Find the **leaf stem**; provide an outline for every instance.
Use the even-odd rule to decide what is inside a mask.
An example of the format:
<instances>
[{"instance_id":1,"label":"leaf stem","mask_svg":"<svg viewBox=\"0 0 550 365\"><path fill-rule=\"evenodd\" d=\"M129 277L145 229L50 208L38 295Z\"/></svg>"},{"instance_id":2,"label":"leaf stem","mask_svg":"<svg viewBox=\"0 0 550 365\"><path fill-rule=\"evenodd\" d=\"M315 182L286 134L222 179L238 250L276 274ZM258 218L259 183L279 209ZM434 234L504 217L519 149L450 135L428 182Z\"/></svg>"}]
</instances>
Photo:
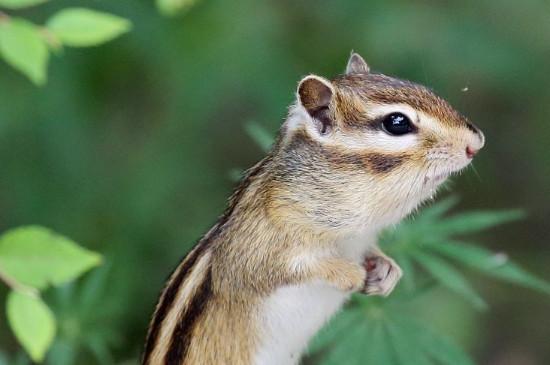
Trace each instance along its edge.
<instances>
[{"instance_id":1,"label":"leaf stem","mask_svg":"<svg viewBox=\"0 0 550 365\"><path fill-rule=\"evenodd\" d=\"M54 33L53 33L48 29L45 27L39 27L39 32L48 45L55 50L57 50L61 49L62 44L61 43Z\"/></svg>"},{"instance_id":2,"label":"leaf stem","mask_svg":"<svg viewBox=\"0 0 550 365\"><path fill-rule=\"evenodd\" d=\"M37 26L38 31L39 33L43 38L49 46L58 51L61 47L61 43L57 37L50 30L43 26ZM8 14L0 10L0 24L8 22L11 18Z\"/></svg>"},{"instance_id":3,"label":"leaf stem","mask_svg":"<svg viewBox=\"0 0 550 365\"><path fill-rule=\"evenodd\" d=\"M2 281L11 289L30 296L34 297L38 297L39 293L39 291L38 290L34 288L20 283L2 271L0 266L0 280Z\"/></svg>"}]
</instances>

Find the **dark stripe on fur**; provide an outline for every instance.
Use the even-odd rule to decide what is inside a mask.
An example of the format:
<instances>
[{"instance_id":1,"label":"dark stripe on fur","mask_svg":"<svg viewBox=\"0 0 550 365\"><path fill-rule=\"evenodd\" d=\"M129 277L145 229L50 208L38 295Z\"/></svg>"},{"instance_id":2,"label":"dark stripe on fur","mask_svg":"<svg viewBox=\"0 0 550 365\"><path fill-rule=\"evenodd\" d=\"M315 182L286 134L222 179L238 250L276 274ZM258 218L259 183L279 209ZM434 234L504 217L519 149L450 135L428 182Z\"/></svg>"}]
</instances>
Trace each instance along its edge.
<instances>
[{"instance_id":1,"label":"dark stripe on fur","mask_svg":"<svg viewBox=\"0 0 550 365\"><path fill-rule=\"evenodd\" d=\"M227 208L213 228L206 236L202 238L192 251L184 257L178 268L181 266L177 275L174 279L164 290L152 319L147 336L143 355L142 364L147 364L150 356L155 348L163 321L172 306L176 296L186 277L199 258L210 245L221 233L239 201L255 176L257 176L264 168L267 163L272 159L269 155L249 170L231 197Z\"/></svg>"},{"instance_id":2,"label":"dark stripe on fur","mask_svg":"<svg viewBox=\"0 0 550 365\"><path fill-rule=\"evenodd\" d=\"M196 248L192 251L183 259L182 266L177 275L164 291L157 309L152 320L146 342L142 363L147 364L148 360L156 345L162 324L162 323L172 306L179 289L193 266L208 246L206 242L199 242Z\"/></svg>"},{"instance_id":3,"label":"dark stripe on fur","mask_svg":"<svg viewBox=\"0 0 550 365\"><path fill-rule=\"evenodd\" d=\"M395 155L381 154L372 153L367 155L366 159L369 163L370 168L377 173L385 173L395 168L400 165L404 162L406 156Z\"/></svg>"},{"instance_id":4,"label":"dark stripe on fur","mask_svg":"<svg viewBox=\"0 0 550 365\"><path fill-rule=\"evenodd\" d=\"M212 293L211 288L211 270L209 268L204 280L194 294L192 300L181 315L177 324L172 334L170 346L164 361L166 365L184 364L186 356L188 352L194 329L200 317L203 312Z\"/></svg>"},{"instance_id":5,"label":"dark stripe on fur","mask_svg":"<svg viewBox=\"0 0 550 365\"><path fill-rule=\"evenodd\" d=\"M405 153L397 154L387 154L363 152L359 152L351 153L337 147L329 146L324 146L310 137L305 130L298 130L293 137L288 149L291 151L300 151L301 156L308 156L302 150L307 149L313 154L312 158L321 156L327 161L341 168L348 167L352 169L367 169L373 173L386 173L404 163L409 156ZM286 161L290 165L292 161Z\"/></svg>"}]
</instances>

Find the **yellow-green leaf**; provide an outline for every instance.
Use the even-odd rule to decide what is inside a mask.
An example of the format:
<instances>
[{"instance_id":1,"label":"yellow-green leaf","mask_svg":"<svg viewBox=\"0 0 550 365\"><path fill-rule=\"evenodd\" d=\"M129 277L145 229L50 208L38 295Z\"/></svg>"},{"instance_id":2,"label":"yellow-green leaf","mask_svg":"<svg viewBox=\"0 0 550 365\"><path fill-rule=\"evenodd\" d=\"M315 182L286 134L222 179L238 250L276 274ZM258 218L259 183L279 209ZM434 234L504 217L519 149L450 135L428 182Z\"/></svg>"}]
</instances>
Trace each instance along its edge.
<instances>
[{"instance_id":1,"label":"yellow-green leaf","mask_svg":"<svg viewBox=\"0 0 550 365\"><path fill-rule=\"evenodd\" d=\"M3 7L11 9L18 9L32 6L40 4L45 2L49 0L0 0L0 7Z\"/></svg>"},{"instance_id":2,"label":"yellow-green leaf","mask_svg":"<svg viewBox=\"0 0 550 365\"><path fill-rule=\"evenodd\" d=\"M49 56L47 46L37 27L33 24L21 19L15 18L0 23L0 53L7 63L24 74L32 81L38 85L44 84L46 80L46 69Z\"/></svg>"},{"instance_id":3,"label":"yellow-green leaf","mask_svg":"<svg viewBox=\"0 0 550 365\"><path fill-rule=\"evenodd\" d=\"M131 26L130 21L120 17L110 14L82 8L68 8L60 11L54 15L48 20L46 25L49 30L55 34L64 45L75 47L84 47L97 45L111 40L130 30Z\"/></svg>"},{"instance_id":4,"label":"yellow-green leaf","mask_svg":"<svg viewBox=\"0 0 550 365\"><path fill-rule=\"evenodd\" d=\"M156 4L158 9L163 15L172 16L185 11L192 7L198 0L156 0Z\"/></svg>"},{"instance_id":5,"label":"yellow-green leaf","mask_svg":"<svg viewBox=\"0 0 550 365\"><path fill-rule=\"evenodd\" d=\"M34 297L13 291L8 295L6 309L8 322L17 339L30 356L34 362L38 362L42 361L55 336L56 328L56 323L53 313L39 297Z\"/></svg>"},{"instance_id":6,"label":"yellow-green leaf","mask_svg":"<svg viewBox=\"0 0 550 365\"><path fill-rule=\"evenodd\" d=\"M27 226L9 230L0 237L0 270L6 275L20 283L40 289L44 289L50 284L57 285L72 280L101 262L101 255L78 246L75 242L48 229L37 226Z\"/></svg>"}]
</instances>

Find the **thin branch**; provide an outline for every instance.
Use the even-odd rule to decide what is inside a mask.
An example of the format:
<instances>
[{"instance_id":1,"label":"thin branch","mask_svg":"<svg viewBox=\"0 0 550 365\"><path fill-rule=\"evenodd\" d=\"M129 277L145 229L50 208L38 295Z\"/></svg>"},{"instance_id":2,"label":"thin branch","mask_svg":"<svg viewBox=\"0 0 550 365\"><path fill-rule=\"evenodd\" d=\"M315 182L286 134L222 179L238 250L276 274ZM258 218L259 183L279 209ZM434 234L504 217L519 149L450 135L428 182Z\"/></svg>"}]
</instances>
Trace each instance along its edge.
<instances>
[{"instance_id":1,"label":"thin branch","mask_svg":"<svg viewBox=\"0 0 550 365\"><path fill-rule=\"evenodd\" d=\"M39 291L38 290L34 288L20 283L5 273L0 269L0 280L4 282L11 289L33 297L38 297L39 293Z\"/></svg>"},{"instance_id":2,"label":"thin branch","mask_svg":"<svg viewBox=\"0 0 550 365\"><path fill-rule=\"evenodd\" d=\"M60 50L62 46L61 42L60 41L55 34L45 27L38 27L39 31L39 33L43 38L48 45L55 50Z\"/></svg>"},{"instance_id":3,"label":"thin branch","mask_svg":"<svg viewBox=\"0 0 550 365\"><path fill-rule=\"evenodd\" d=\"M4 12L0 11L0 23L8 21L10 19L9 15Z\"/></svg>"}]
</instances>

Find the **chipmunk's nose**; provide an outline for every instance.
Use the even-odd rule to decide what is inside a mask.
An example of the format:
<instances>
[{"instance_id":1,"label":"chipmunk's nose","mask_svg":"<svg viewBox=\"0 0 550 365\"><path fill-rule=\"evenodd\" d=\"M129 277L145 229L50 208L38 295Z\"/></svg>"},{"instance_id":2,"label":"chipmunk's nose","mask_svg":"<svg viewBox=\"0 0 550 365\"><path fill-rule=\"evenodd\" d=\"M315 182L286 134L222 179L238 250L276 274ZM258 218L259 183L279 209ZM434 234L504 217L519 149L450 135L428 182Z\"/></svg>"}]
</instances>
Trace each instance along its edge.
<instances>
[{"instance_id":1,"label":"chipmunk's nose","mask_svg":"<svg viewBox=\"0 0 550 365\"><path fill-rule=\"evenodd\" d=\"M476 149L470 146L467 146L466 149L466 154L467 158L472 159L479 151L479 149Z\"/></svg>"},{"instance_id":2,"label":"chipmunk's nose","mask_svg":"<svg viewBox=\"0 0 550 365\"><path fill-rule=\"evenodd\" d=\"M466 122L466 126L471 133L469 137L467 137L467 144L465 150L466 157L469 159L473 159L474 156L478 153L480 149L484 147L485 141L485 137L482 131L477 127L470 122Z\"/></svg>"}]
</instances>

